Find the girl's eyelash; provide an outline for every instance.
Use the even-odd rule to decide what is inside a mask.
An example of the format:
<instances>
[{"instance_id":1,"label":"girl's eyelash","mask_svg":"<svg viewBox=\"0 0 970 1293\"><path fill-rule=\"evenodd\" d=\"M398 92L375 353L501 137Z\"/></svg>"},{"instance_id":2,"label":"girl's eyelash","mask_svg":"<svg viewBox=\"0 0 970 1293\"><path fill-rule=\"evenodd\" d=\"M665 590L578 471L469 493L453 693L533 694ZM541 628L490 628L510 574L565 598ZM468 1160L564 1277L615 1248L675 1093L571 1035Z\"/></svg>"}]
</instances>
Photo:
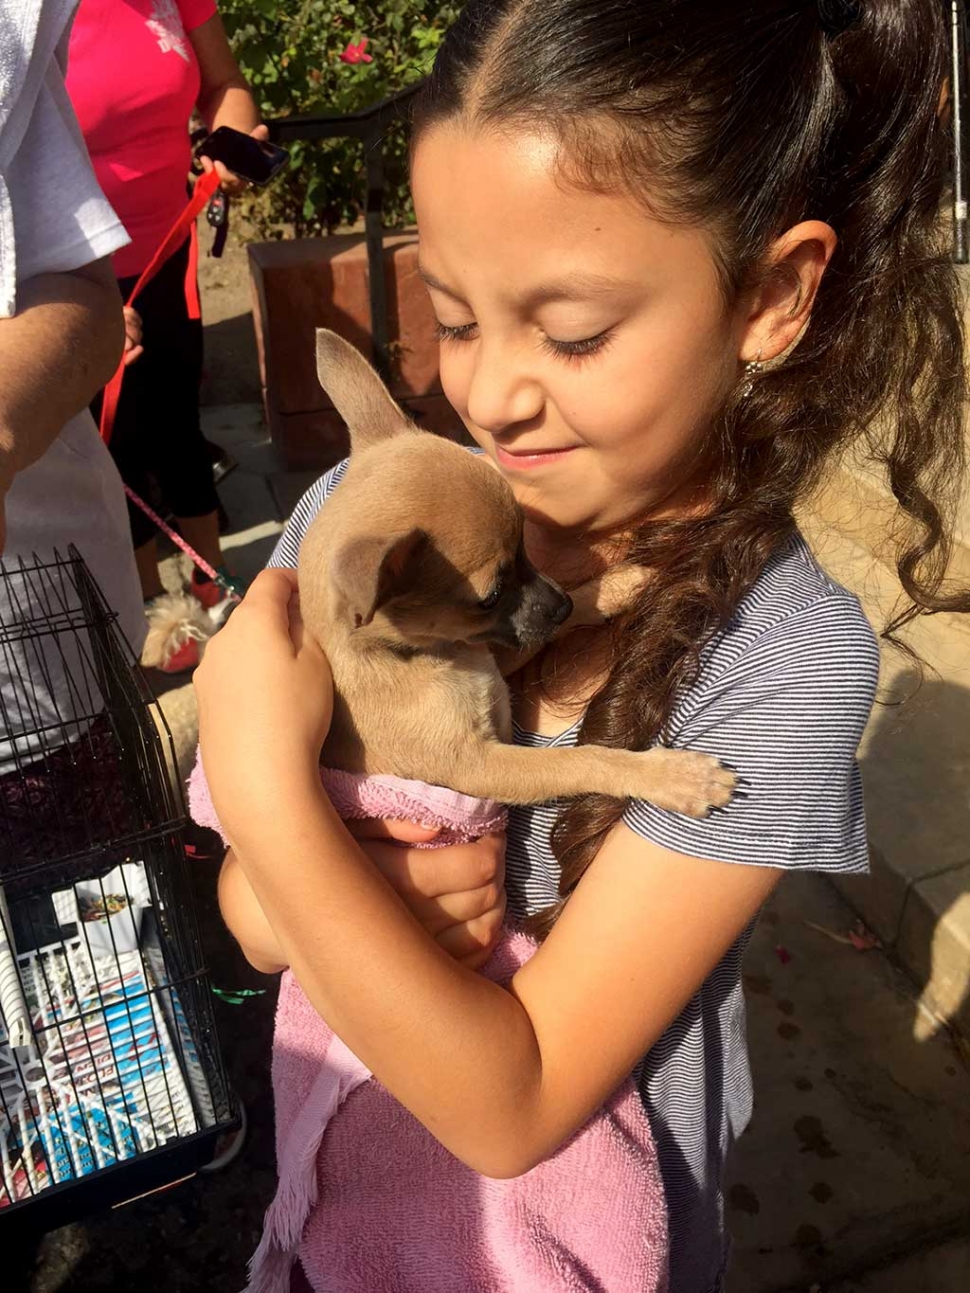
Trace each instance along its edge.
<instances>
[{"instance_id":1,"label":"girl's eyelash","mask_svg":"<svg viewBox=\"0 0 970 1293\"><path fill-rule=\"evenodd\" d=\"M560 358L573 359L585 358L601 351L612 340L612 331L608 330L596 336L575 341L561 341L548 337L543 338L542 346ZM444 325L439 321L435 322L435 339L439 341L461 341L468 340L477 327L475 323L453 326Z\"/></svg>"},{"instance_id":2,"label":"girl's eyelash","mask_svg":"<svg viewBox=\"0 0 970 1293\"><path fill-rule=\"evenodd\" d=\"M478 325L474 323L456 326L447 326L436 320L434 334L437 341L466 341Z\"/></svg>"},{"instance_id":3,"label":"girl's eyelash","mask_svg":"<svg viewBox=\"0 0 970 1293\"><path fill-rule=\"evenodd\" d=\"M608 330L589 338L569 342L559 341L552 338L544 338L543 347L560 357L571 359L585 358L598 353L607 346L612 338L612 332Z\"/></svg>"}]
</instances>

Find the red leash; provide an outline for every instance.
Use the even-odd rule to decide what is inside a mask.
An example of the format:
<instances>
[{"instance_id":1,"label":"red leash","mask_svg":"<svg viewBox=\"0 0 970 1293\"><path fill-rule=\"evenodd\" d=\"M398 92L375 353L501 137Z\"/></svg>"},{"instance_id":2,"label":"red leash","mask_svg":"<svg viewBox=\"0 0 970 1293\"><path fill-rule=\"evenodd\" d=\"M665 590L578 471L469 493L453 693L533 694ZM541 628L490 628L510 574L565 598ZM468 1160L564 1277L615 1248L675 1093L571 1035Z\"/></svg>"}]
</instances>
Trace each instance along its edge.
<instances>
[{"instance_id":1,"label":"red leash","mask_svg":"<svg viewBox=\"0 0 970 1293\"><path fill-rule=\"evenodd\" d=\"M201 318L197 279L198 247L196 220L199 213L212 197L221 181L214 170L200 176L196 181L190 200L156 251L152 259L139 277L126 303L131 307L140 293L183 242L187 230L191 239L185 283L186 302L190 319ZM125 493L205 574L231 595L238 596L232 586L126 484ZM124 359L104 389L100 421L100 434L106 444L110 443L125 371Z\"/></svg>"},{"instance_id":2,"label":"red leash","mask_svg":"<svg viewBox=\"0 0 970 1293\"><path fill-rule=\"evenodd\" d=\"M186 231L195 239L195 222L199 213L208 202L221 182L214 170L198 177L190 200L156 251L152 259L138 279L126 303L129 307L169 258L184 242ZM105 443L110 443L125 367L123 358L116 372L104 389L100 422L100 434ZM191 248L186 279L186 295L189 317L197 320L201 315L195 271L197 263L197 250Z\"/></svg>"}]
</instances>

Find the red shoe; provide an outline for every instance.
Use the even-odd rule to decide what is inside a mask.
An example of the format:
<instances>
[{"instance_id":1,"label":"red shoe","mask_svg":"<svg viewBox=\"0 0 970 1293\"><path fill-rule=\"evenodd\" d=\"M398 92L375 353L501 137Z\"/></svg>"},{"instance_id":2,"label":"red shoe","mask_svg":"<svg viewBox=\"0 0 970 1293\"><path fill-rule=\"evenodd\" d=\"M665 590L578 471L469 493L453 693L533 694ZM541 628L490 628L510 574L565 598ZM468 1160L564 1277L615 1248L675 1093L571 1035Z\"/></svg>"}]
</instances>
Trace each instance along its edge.
<instances>
[{"instance_id":1,"label":"red shoe","mask_svg":"<svg viewBox=\"0 0 970 1293\"><path fill-rule=\"evenodd\" d=\"M193 570L189 585L191 593L207 610L211 611L233 597L241 599L246 589L245 583L237 577L231 575L223 566L218 571L219 576L230 586L231 592L222 583L208 578L197 569Z\"/></svg>"},{"instance_id":2,"label":"red shoe","mask_svg":"<svg viewBox=\"0 0 970 1293\"><path fill-rule=\"evenodd\" d=\"M174 649L158 667L163 673L176 674L194 670L201 660L198 640L189 636L181 645Z\"/></svg>"},{"instance_id":3,"label":"red shoe","mask_svg":"<svg viewBox=\"0 0 970 1293\"><path fill-rule=\"evenodd\" d=\"M149 627L141 658L142 665L173 674L190 671L198 665L205 642L214 630L212 624L195 599L182 594L163 594L147 601L145 608Z\"/></svg>"}]
</instances>

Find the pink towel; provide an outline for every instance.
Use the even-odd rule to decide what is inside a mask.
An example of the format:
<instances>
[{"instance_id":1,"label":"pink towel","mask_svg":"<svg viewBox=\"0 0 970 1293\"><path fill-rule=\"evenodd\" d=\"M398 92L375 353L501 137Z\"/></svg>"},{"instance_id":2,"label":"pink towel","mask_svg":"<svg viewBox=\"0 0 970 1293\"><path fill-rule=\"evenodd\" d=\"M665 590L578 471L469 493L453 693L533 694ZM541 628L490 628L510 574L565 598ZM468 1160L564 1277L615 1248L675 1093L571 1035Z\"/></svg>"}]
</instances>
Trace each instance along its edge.
<instances>
[{"instance_id":1,"label":"pink towel","mask_svg":"<svg viewBox=\"0 0 970 1293\"><path fill-rule=\"evenodd\" d=\"M279 1186L266 1215L263 1237L251 1264L250 1293L287 1293L296 1255L316 1293L664 1293L667 1288L667 1216L651 1130L634 1083L628 1080L576 1135L540 1166L513 1180L489 1180L463 1165L391 1096L318 1016L291 973L281 978L274 1042L273 1066ZM452 827L457 839L492 829L501 808L438 788L389 778L351 778L341 773L334 806L345 816L400 816ZM498 982L507 982L536 949L531 939L511 929L482 973ZM190 810L198 823L220 829L199 762L189 782ZM388 812L391 799L408 810ZM448 804L461 801L450 818Z\"/></svg>"},{"instance_id":2,"label":"pink towel","mask_svg":"<svg viewBox=\"0 0 970 1293\"><path fill-rule=\"evenodd\" d=\"M472 840L505 827L507 815L504 807L492 801L478 799L443 788L391 776L354 774L338 770L321 768L321 779L335 809L343 819L389 819L413 821L426 826L440 828L441 833L433 840L419 847L436 848ZM189 809L195 822L223 833L210 798L201 762L198 758L188 781Z\"/></svg>"}]
</instances>

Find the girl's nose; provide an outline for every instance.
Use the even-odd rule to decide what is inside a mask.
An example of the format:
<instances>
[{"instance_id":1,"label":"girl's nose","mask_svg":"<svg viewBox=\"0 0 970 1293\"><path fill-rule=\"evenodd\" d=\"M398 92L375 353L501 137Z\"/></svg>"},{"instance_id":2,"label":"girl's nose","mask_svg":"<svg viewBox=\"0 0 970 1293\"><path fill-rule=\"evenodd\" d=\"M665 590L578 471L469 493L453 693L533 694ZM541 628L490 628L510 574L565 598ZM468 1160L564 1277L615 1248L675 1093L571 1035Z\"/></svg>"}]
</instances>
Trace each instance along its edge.
<instances>
[{"instance_id":1,"label":"girl's nose","mask_svg":"<svg viewBox=\"0 0 970 1293\"><path fill-rule=\"evenodd\" d=\"M483 340L480 344L468 392L467 405L468 417L474 425L492 434L496 434L516 424L534 420L542 412L543 396L541 385L531 376L514 349L487 343Z\"/></svg>"}]
</instances>

